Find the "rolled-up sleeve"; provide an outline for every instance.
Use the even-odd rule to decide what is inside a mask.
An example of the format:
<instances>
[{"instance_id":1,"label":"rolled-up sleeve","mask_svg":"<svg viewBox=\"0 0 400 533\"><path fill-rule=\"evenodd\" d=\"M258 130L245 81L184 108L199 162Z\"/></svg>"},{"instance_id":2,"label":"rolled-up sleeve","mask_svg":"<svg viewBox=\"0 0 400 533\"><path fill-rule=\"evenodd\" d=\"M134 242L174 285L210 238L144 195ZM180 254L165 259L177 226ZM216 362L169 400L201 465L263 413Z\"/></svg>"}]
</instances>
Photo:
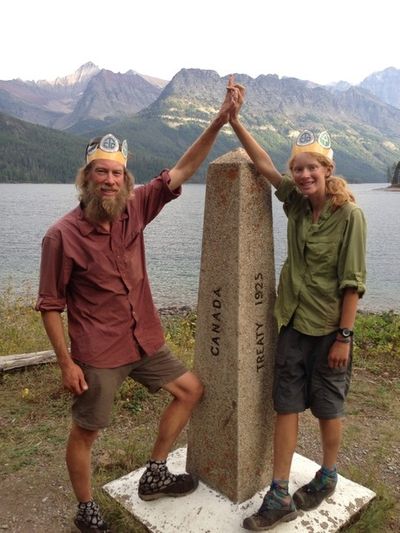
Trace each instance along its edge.
<instances>
[{"instance_id":1,"label":"rolled-up sleeve","mask_svg":"<svg viewBox=\"0 0 400 533\"><path fill-rule=\"evenodd\" d=\"M35 308L39 311L54 311L63 312L66 306L66 288L70 277L71 269L70 261L64 255L61 236L59 232L49 230L42 242L42 250L40 270L40 279L38 296Z\"/></svg>"},{"instance_id":2,"label":"rolled-up sleeve","mask_svg":"<svg viewBox=\"0 0 400 533\"><path fill-rule=\"evenodd\" d=\"M361 209L356 208L351 211L345 230L343 241L339 255L338 269L339 287L341 291L347 288L355 288L361 298L366 291L366 235L367 227L364 215Z\"/></svg>"},{"instance_id":3,"label":"rolled-up sleeve","mask_svg":"<svg viewBox=\"0 0 400 533\"><path fill-rule=\"evenodd\" d=\"M169 184L171 179L169 175L169 171L165 168L158 177L154 178L148 183L139 187L135 190L135 194L141 196L141 201L135 204L135 208L140 211L140 217L143 221L145 226L155 218L161 210L165 204L179 197L183 188L179 187L172 192L169 188Z\"/></svg>"}]
</instances>

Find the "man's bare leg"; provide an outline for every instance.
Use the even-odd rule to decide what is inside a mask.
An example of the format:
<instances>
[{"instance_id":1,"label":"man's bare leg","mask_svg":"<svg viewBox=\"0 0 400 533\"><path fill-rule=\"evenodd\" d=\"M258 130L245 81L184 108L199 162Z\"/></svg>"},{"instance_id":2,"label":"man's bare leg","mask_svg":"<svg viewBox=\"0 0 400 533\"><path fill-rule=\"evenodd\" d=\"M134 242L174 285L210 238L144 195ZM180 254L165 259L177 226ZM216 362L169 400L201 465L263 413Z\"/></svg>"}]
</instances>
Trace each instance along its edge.
<instances>
[{"instance_id":1,"label":"man's bare leg","mask_svg":"<svg viewBox=\"0 0 400 533\"><path fill-rule=\"evenodd\" d=\"M144 500L154 500L164 496L183 496L194 491L198 485L198 479L190 474L182 474L176 475L170 472L166 464L167 457L175 441L187 423L194 408L201 398L203 393L203 386L195 375L187 371L183 376L162 387L172 394L173 398L161 416L158 435L152 453L151 458L146 465L146 469L139 482L139 497Z\"/></svg>"},{"instance_id":2,"label":"man's bare leg","mask_svg":"<svg viewBox=\"0 0 400 533\"><path fill-rule=\"evenodd\" d=\"M98 435L98 431L91 431L80 427L74 422L73 422L68 441L66 455L66 461L72 486L78 502L87 502L92 500L91 473L91 452L93 444Z\"/></svg>"},{"instance_id":3,"label":"man's bare leg","mask_svg":"<svg viewBox=\"0 0 400 533\"><path fill-rule=\"evenodd\" d=\"M74 523L80 531L107 532L109 531L107 524L103 519L98 505L93 500L91 482L91 452L93 444L98 435L98 431L92 431L82 428L73 422L67 446L66 459L67 465L72 486L78 502L78 508Z\"/></svg>"},{"instance_id":4,"label":"man's bare leg","mask_svg":"<svg viewBox=\"0 0 400 533\"><path fill-rule=\"evenodd\" d=\"M155 460L165 460L175 441L187 423L194 408L201 399L204 390L203 386L197 377L191 372L187 372L174 381L165 385L163 388L172 394L173 399L164 411L160 419L158 435L152 451L151 458Z\"/></svg>"}]
</instances>

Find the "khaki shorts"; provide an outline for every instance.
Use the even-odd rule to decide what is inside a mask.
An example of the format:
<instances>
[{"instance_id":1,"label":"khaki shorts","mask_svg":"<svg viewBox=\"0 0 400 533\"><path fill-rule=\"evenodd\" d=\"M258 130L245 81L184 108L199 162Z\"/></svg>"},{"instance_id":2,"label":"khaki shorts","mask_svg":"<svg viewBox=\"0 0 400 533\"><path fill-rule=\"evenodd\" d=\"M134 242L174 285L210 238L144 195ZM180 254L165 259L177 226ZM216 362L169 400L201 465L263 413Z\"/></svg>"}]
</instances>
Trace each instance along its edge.
<instances>
[{"instance_id":1,"label":"khaki shorts","mask_svg":"<svg viewBox=\"0 0 400 533\"><path fill-rule=\"evenodd\" d=\"M166 344L156 354L149 356L143 354L140 360L130 364L110 369L104 368L96 368L77 362L81 366L89 389L82 394L74 397L72 407L72 418L77 425L87 430L97 430L107 427L110 423L112 407L116 393L125 379L129 377L143 385L153 394L165 385L175 380L188 371L181 361L173 356Z\"/></svg>"},{"instance_id":2,"label":"khaki shorts","mask_svg":"<svg viewBox=\"0 0 400 533\"><path fill-rule=\"evenodd\" d=\"M351 345L349 361L347 367L333 368L328 367L328 357L330 348L336 338L336 332L322 336L310 336L299 332L290 325L282 327L279 334L275 365L273 397L275 411L280 414L298 413L310 408L314 416L320 419L332 419L344 416L344 403L349 389L352 363L352 345Z\"/></svg>"}]
</instances>

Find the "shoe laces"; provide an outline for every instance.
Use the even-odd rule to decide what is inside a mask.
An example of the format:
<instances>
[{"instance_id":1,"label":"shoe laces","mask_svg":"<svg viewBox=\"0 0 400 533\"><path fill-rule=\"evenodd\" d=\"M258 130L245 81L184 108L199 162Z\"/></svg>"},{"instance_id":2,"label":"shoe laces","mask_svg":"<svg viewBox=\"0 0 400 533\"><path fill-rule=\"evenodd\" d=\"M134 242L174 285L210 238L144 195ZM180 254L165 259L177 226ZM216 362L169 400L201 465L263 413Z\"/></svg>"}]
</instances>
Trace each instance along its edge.
<instances>
[{"instance_id":1,"label":"shoe laces","mask_svg":"<svg viewBox=\"0 0 400 533\"><path fill-rule=\"evenodd\" d=\"M292 499L290 495L285 496L282 498L277 497L273 490L269 490L264 497L263 501L260 508L256 514L260 514L264 513L269 510L284 510L291 509L292 505Z\"/></svg>"}]
</instances>

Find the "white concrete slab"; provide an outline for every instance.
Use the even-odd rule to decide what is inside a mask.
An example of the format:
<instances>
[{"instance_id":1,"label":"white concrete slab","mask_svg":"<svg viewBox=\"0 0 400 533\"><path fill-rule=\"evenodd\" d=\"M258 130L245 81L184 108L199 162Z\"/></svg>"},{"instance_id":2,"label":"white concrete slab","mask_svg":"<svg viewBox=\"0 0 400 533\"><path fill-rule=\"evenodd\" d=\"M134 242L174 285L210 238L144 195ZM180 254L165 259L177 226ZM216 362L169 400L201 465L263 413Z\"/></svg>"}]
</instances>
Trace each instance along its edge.
<instances>
[{"instance_id":1,"label":"white concrete slab","mask_svg":"<svg viewBox=\"0 0 400 533\"><path fill-rule=\"evenodd\" d=\"M201 483L195 492L182 498L165 498L151 502L145 502L139 499L137 493L138 481L144 469L144 467L103 486L104 490L122 505L152 533L244 533L242 526L243 518L250 515L258 509L261 504L263 496L268 487L258 493L251 499L241 504L235 504L222 495ZM359 512L375 497L375 493L368 489L339 475L337 488L333 496L329 498L316 510L306 513L301 513L294 521L278 525L273 531L289 533L329 533L337 531ZM318 469L319 465L295 453L290 482L291 493L310 480ZM169 455L168 466L172 472L181 473L185 471L186 459L186 448L181 448Z\"/></svg>"}]
</instances>

